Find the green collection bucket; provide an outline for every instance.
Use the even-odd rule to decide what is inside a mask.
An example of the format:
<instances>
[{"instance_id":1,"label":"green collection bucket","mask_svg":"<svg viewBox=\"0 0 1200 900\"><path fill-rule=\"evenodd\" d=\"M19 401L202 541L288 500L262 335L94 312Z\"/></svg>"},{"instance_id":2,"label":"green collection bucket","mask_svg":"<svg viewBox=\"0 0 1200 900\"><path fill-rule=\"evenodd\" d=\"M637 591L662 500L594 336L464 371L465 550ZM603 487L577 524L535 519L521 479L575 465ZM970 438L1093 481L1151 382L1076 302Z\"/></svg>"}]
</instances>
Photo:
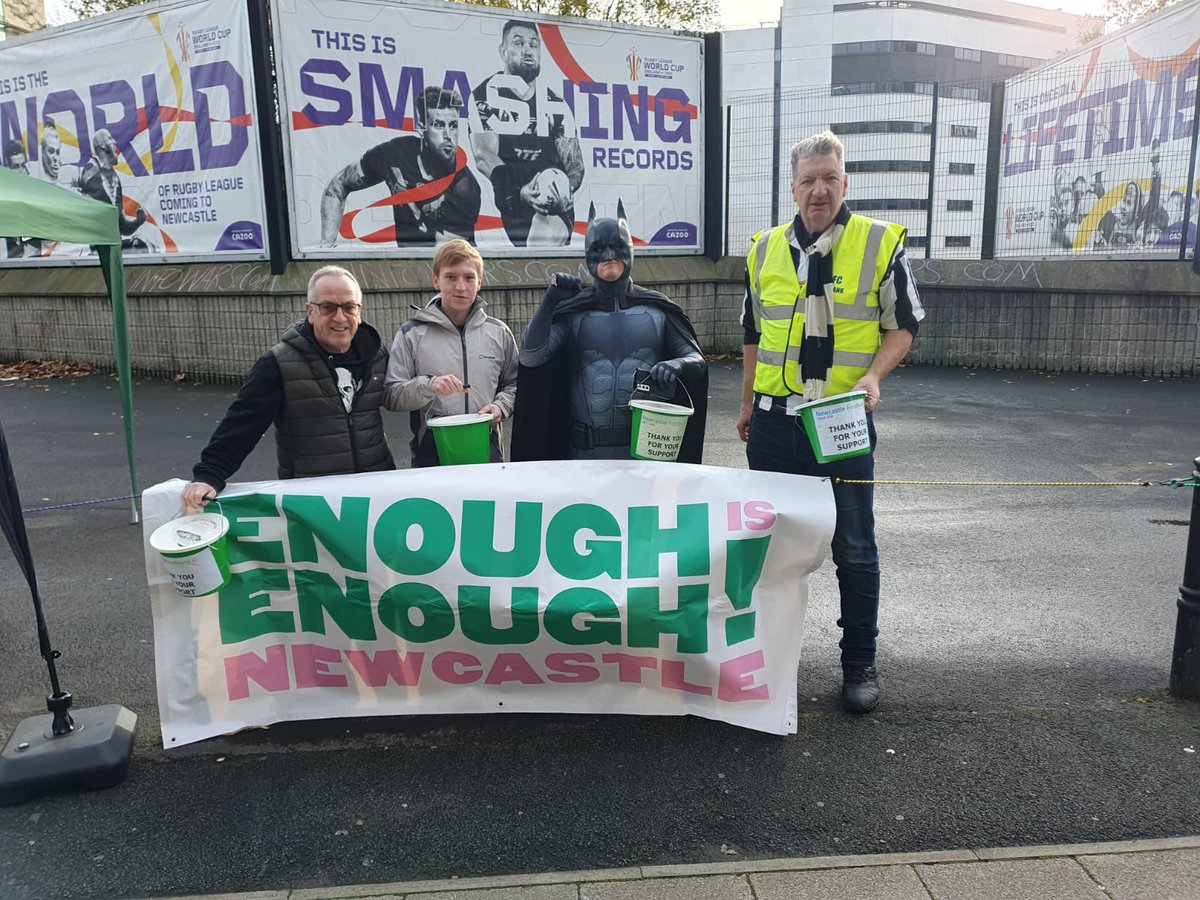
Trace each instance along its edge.
<instances>
[{"instance_id":1,"label":"green collection bucket","mask_svg":"<svg viewBox=\"0 0 1200 900\"><path fill-rule=\"evenodd\" d=\"M440 462L444 465L479 464L490 462L490 431L492 416L487 414L473 413L430 418L426 424L432 431Z\"/></svg>"},{"instance_id":2,"label":"green collection bucket","mask_svg":"<svg viewBox=\"0 0 1200 900\"><path fill-rule=\"evenodd\" d=\"M631 455L634 459L656 461L675 461L678 456L689 417L695 412L692 408L660 401L637 399L631 399L629 404L632 411L631 432Z\"/></svg>"},{"instance_id":3,"label":"green collection bucket","mask_svg":"<svg viewBox=\"0 0 1200 900\"><path fill-rule=\"evenodd\" d=\"M156 529L149 538L151 547L159 553L177 594L186 598L200 597L220 590L230 581L230 573L226 543L229 522L222 514L202 513L174 519Z\"/></svg>"},{"instance_id":4,"label":"green collection bucket","mask_svg":"<svg viewBox=\"0 0 1200 900\"><path fill-rule=\"evenodd\" d=\"M802 404L797 411L817 461L823 463L857 456L869 453L871 449L865 407L866 392L860 390L828 397Z\"/></svg>"}]
</instances>

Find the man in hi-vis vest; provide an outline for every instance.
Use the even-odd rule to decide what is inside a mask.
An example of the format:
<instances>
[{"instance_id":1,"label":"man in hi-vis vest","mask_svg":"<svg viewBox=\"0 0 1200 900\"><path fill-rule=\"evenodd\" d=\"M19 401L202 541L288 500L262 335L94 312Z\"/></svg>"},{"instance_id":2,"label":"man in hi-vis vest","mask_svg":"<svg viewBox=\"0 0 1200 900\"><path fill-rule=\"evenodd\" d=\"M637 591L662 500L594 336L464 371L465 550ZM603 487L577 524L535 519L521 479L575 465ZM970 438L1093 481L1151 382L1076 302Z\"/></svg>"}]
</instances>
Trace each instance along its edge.
<instances>
[{"instance_id":1,"label":"man in hi-vis vest","mask_svg":"<svg viewBox=\"0 0 1200 900\"><path fill-rule=\"evenodd\" d=\"M907 354L924 314L904 251L905 227L850 213L843 202L848 190L843 144L828 130L800 141L791 149L792 193L799 212L791 222L756 234L749 253L742 323L745 332L743 394L737 425L751 469L832 477L837 513L831 548L841 595L842 704L847 711L864 714L875 707L880 697L875 665L880 573L874 530L873 485L838 483L835 478L873 480L876 438L872 414L881 402L881 382ZM795 410L804 402L857 390L864 391L871 453L818 464Z\"/></svg>"}]
</instances>

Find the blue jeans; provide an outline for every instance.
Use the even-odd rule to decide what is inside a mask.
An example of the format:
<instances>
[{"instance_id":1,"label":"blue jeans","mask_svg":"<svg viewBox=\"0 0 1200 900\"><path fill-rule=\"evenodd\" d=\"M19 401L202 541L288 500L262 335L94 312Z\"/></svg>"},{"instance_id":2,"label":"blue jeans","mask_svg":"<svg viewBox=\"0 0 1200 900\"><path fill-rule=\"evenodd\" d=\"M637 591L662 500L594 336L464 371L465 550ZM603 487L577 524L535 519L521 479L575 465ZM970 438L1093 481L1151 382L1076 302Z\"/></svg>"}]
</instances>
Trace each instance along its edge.
<instances>
[{"instance_id":1,"label":"blue jeans","mask_svg":"<svg viewBox=\"0 0 1200 900\"><path fill-rule=\"evenodd\" d=\"M832 485L836 508L836 520L831 549L840 591L841 659L843 666L870 666L875 664L880 584L880 569L874 529L873 485L841 484L834 481ZM876 437L872 414L867 416L872 453L828 463L818 463L799 419L781 412L763 410L755 406L746 451L750 469L823 477L873 480Z\"/></svg>"}]
</instances>

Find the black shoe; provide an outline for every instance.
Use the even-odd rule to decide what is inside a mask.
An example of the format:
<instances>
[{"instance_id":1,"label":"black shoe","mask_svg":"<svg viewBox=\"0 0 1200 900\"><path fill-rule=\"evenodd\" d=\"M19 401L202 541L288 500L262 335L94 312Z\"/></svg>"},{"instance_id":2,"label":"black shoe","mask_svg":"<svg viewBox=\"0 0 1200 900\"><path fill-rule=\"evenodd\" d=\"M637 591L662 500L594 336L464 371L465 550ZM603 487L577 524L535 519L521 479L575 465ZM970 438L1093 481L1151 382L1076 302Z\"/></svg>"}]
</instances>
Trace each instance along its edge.
<instances>
[{"instance_id":1,"label":"black shoe","mask_svg":"<svg viewBox=\"0 0 1200 900\"><path fill-rule=\"evenodd\" d=\"M842 705L847 712L862 714L872 711L878 704L880 694L876 666L848 666L843 668Z\"/></svg>"}]
</instances>

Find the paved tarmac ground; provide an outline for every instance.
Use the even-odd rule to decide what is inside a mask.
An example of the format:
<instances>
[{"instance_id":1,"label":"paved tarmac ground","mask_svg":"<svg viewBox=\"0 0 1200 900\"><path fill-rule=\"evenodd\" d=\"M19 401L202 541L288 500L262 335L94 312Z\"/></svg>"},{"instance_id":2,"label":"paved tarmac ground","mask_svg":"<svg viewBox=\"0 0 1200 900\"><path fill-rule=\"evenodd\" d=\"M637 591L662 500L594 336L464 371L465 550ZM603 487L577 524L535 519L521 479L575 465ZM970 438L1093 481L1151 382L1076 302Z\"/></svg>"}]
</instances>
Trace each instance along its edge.
<instances>
[{"instance_id":1,"label":"paved tarmac ground","mask_svg":"<svg viewBox=\"0 0 1200 900\"><path fill-rule=\"evenodd\" d=\"M880 662L885 697L874 716L848 718L838 707L836 595L830 566L814 578L800 679L800 733L782 739L700 719L570 715L423 716L291 723L166 751L160 748L152 642L139 528L128 525L128 502L34 513L25 517L64 683L80 707L122 702L140 715L133 768L118 789L44 797L0 811L0 899L155 896L258 890L319 890L352 885L696 864L750 871L763 860L1200 836L1200 705L1176 702L1166 692L1191 497L1188 488L880 485L876 501L885 577ZM885 384L877 478L918 481L1156 481L1187 476L1200 448L1200 384L1193 381L904 367ZM100 376L77 380L0 384L0 412L25 508L128 494L116 382ZM138 460L143 485L185 476L234 391L228 387L142 380L135 389ZM0 742L22 717L43 713L46 685L27 588L7 550L0 550ZM741 380L737 362L717 362L714 366L706 463L743 468L745 455L732 427ZM238 476L245 480L274 477L273 442L268 436ZM398 456L405 455L406 419L388 419Z\"/></svg>"}]
</instances>

